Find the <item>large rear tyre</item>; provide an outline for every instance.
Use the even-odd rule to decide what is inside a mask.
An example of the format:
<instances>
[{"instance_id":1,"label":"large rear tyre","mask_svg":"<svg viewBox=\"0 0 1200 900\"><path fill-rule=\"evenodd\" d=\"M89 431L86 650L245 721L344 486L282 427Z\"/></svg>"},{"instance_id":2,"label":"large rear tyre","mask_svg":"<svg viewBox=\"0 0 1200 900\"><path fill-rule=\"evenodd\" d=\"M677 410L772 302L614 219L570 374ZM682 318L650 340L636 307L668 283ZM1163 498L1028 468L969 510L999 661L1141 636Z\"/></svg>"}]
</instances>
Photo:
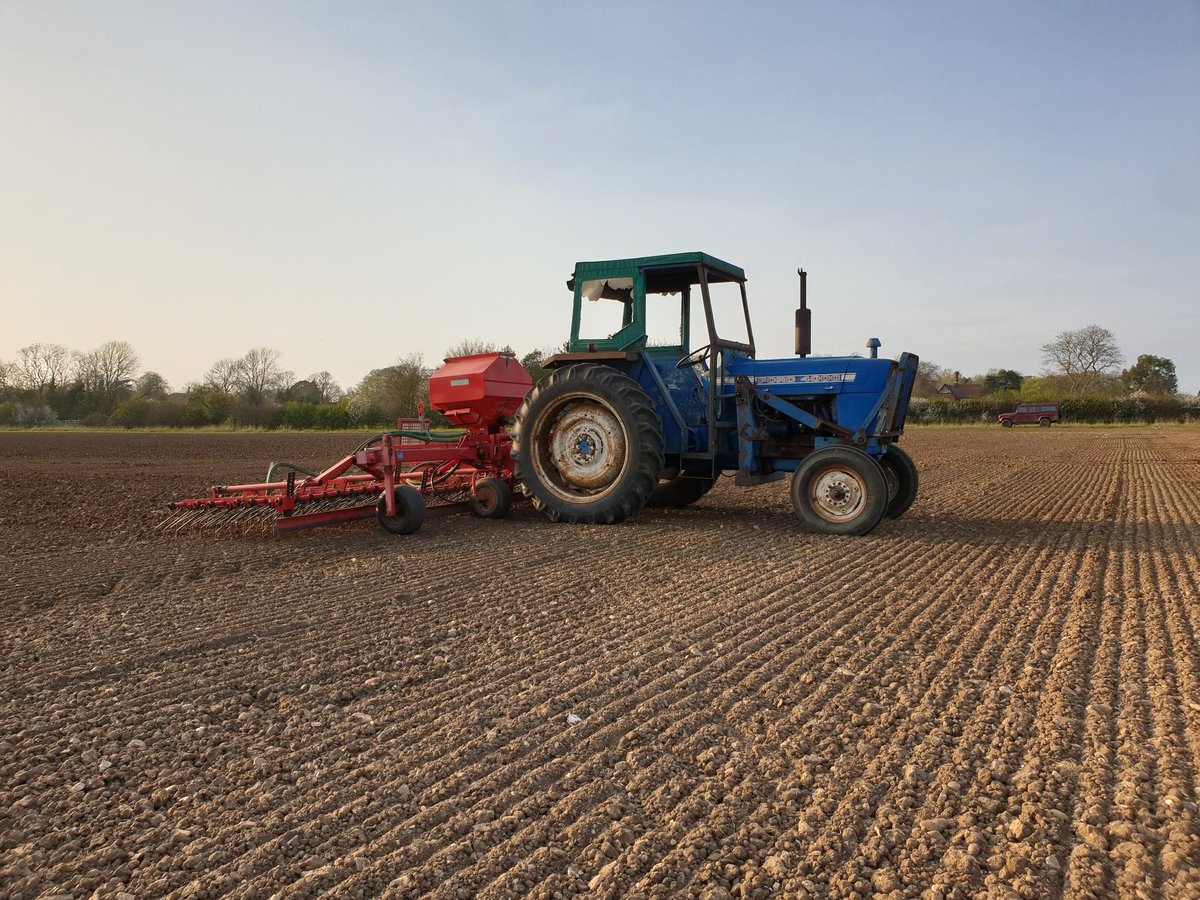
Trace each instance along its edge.
<instances>
[{"instance_id":1,"label":"large rear tyre","mask_svg":"<svg viewBox=\"0 0 1200 900\"><path fill-rule=\"evenodd\" d=\"M489 476L481 479L474 484L474 494L468 504L472 514L480 518L490 519L503 518L511 509L513 497L511 489L507 483L499 478Z\"/></svg>"},{"instance_id":2,"label":"large rear tyre","mask_svg":"<svg viewBox=\"0 0 1200 900\"><path fill-rule=\"evenodd\" d=\"M672 478L661 480L649 498L646 506L661 508L679 508L688 506L697 501L710 491L717 481L718 476L708 477L691 477L680 474Z\"/></svg>"},{"instance_id":3,"label":"large rear tyre","mask_svg":"<svg viewBox=\"0 0 1200 900\"><path fill-rule=\"evenodd\" d=\"M911 506L917 497L919 480L916 466L908 454L893 443L887 447L886 451L879 461L888 485L888 502L885 514L886 518L896 519L903 515Z\"/></svg>"},{"instance_id":4,"label":"large rear tyre","mask_svg":"<svg viewBox=\"0 0 1200 900\"><path fill-rule=\"evenodd\" d=\"M796 515L809 531L838 535L862 535L871 531L881 520L888 506L888 492L886 480L879 463L861 451L847 447L829 447L810 454L793 474L791 496Z\"/></svg>"},{"instance_id":5,"label":"large rear tyre","mask_svg":"<svg viewBox=\"0 0 1200 900\"><path fill-rule=\"evenodd\" d=\"M512 453L516 478L534 505L553 521L594 524L616 524L641 510L655 489L664 465L664 439L661 421L653 404L638 383L615 368L589 363L582 363L555 370L533 388L514 417Z\"/></svg>"},{"instance_id":6,"label":"large rear tyre","mask_svg":"<svg viewBox=\"0 0 1200 900\"><path fill-rule=\"evenodd\" d=\"M392 534L405 535L415 533L422 525L426 510L424 499L419 491L409 485L402 485L394 488L396 516L387 516L385 497L381 496L377 503L377 518L379 526Z\"/></svg>"}]
</instances>

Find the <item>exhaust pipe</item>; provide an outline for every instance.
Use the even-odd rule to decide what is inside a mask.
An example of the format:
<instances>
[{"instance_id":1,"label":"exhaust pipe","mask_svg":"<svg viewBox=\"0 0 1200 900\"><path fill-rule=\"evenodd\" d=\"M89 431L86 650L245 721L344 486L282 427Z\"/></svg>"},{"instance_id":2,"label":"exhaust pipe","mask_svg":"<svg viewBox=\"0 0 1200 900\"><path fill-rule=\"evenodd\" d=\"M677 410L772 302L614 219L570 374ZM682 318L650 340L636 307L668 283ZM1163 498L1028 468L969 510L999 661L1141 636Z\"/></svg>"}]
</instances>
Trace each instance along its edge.
<instances>
[{"instance_id":1,"label":"exhaust pipe","mask_svg":"<svg viewBox=\"0 0 1200 900\"><path fill-rule=\"evenodd\" d=\"M802 269L797 269L800 279L800 308L796 309L795 326L795 355L802 357L806 357L811 354L811 311L807 308L806 297L806 272Z\"/></svg>"}]
</instances>

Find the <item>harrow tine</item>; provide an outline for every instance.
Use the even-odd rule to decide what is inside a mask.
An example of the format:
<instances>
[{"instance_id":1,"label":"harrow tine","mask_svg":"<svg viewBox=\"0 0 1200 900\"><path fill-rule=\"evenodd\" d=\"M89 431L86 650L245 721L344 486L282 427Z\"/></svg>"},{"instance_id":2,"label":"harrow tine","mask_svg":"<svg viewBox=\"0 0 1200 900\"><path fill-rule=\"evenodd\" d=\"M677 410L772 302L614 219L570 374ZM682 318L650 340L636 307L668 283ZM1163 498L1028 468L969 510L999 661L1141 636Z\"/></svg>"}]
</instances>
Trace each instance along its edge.
<instances>
[{"instance_id":1,"label":"harrow tine","mask_svg":"<svg viewBox=\"0 0 1200 900\"><path fill-rule=\"evenodd\" d=\"M180 531L192 526L204 513L193 510L186 513L176 521L172 531Z\"/></svg>"},{"instance_id":2,"label":"harrow tine","mask_svg":"<svg viewBox=\"0 0 1200 900\"><path fill-rule=\"evenodd\" d=\"M219 534L242 532L272 532L277 514L272 506L249 506L247 507L197 508L173 511L155 526L156 530L173 533L204 530Z\"/></svg>"}]
</instances>

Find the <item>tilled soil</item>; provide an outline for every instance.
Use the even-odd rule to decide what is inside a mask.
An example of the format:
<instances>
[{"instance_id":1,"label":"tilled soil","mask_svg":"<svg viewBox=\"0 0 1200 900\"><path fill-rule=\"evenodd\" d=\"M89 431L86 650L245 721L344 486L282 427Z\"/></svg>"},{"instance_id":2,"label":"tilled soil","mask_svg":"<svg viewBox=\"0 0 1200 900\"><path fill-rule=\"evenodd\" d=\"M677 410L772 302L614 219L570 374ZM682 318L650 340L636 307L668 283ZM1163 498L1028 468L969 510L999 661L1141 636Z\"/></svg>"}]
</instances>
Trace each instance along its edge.
<instances>
[{"instance_id":1,"label":"tilled soil","mask_svg":"<svg viewBox=\"0 0 1200 900\"><path fill-rule=\"evenodd\" d=\"M0 435L0 896L104 896L588 896L1194 897L1200 894L1200 559L1200 432L1194 429L1064 429L918 430L903 441L922 471L922 493L909 514L862 539L806 535L791 514L786 483L744 492L724 483L690 510L647 511L620 527L552 526L526 506L507 519L431 518L416 536L393 538L367 522L273 539L155 534L162 501L203 492L210 483L257 480L270 457L321 465L353 447L354 436Z\"/></svg>"}]
</instances>

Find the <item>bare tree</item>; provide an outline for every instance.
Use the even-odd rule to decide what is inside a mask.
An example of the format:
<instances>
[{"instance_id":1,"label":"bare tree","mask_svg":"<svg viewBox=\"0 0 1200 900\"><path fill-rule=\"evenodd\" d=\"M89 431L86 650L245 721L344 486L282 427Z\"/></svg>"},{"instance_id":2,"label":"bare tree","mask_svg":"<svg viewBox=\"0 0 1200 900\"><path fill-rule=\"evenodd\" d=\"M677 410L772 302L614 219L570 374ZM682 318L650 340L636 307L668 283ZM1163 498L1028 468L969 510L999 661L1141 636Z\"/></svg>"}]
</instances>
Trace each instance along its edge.
<instances>
[{"instance_id":1,"label":"bare tree","mask_svg":"<svg viewBox=\"0 0 1200 900\"><path fill-rule=\"evenodd\" d=\"M240 364L238 360L223 358L212 365L204 377L204 385L212 388L224 394L231 395L237 390Z\"/></svg>"},{"instance_id":2,"label":"bare tree","mask_svg":"<svg viewBox=\"0 0 1200 900\"><path fill-rule=\"evenodd\" d=\"M138 355L130 343L122 341L109 341L90 352L77 355L75 365L77 376L87 390L101 397L110 398L122 387L127 387L139 365Z\"/></svg>"},{"instance_id":3,"label":"bare tree","mask_svg":"<svg viewBox=\"0 0 1200 900\"><path fill-rule=\"evenodd\" d=\"M343 391L327 370L310 375L307 380L313 383L319 391L321 396L321 402L328 403L337 402L343 395Z\"/></svg>"},{"instance_id":4,"label":"bare tree","mask_svg":"<svg viewBox=\"0 0 1200 900\"><path fill-rule=\"evenodd\" d=\"M448 358L468 356L493 352L499 350L494 343L473 339L465 339L447 349L445 356Z\"/></svg>"},{"instance_id":5,"label":"bare tree","mask_svg":"<svg viewBox=\"0 0 1200 900\"><path fill-rule=\"evenodd\" d=\"M1115 336L1110 330L1097 324L1091 324L1081 328L1059 332L1054 341L1043 345L1042 350L1045 374L1049 376L1061 376L1067 381L1069 393L1073 396L1087 393L1102 382L1105 376L1112 374L1122 365L1123 357Z\"/></svg>"},{"instance_id":6,"label":"bare tree","mask_svg":"<svg viewBox=\"0 0 1200 900\"><path fill-rule=\"evenodd\" d=\"M0 360L0 392L6 391L10 388L15 386L15 382L17 377L17 367L15 364Z\"/></svg>"},{"instance_id":7,"label":"bare tree","mask_svg":"<svg viewBox=\"0 0 1200 900\"><path fill-rule=\"evenodd\" d=\"M285 389L293 379L293 373L281 368L279 364L280 355L278 351L264 346L250 349L238 363L236 386L238 390L248 402L257 405L263 402L268 394Z\"/></svg>"},{"instance_id":8,"label":"bare tree","mask_svg":"<svg viewBox=\"0 0 1200 900\"><path fill-rule=\"evenodd\" d=\"M17 374L15 380L19 387L30 390L40 391L53 386L60 386L69 378L72 362L72 354L65 346L52 343L36 343L20 349L20 361L16 364Z\"/></svg>"}]
</instances>

